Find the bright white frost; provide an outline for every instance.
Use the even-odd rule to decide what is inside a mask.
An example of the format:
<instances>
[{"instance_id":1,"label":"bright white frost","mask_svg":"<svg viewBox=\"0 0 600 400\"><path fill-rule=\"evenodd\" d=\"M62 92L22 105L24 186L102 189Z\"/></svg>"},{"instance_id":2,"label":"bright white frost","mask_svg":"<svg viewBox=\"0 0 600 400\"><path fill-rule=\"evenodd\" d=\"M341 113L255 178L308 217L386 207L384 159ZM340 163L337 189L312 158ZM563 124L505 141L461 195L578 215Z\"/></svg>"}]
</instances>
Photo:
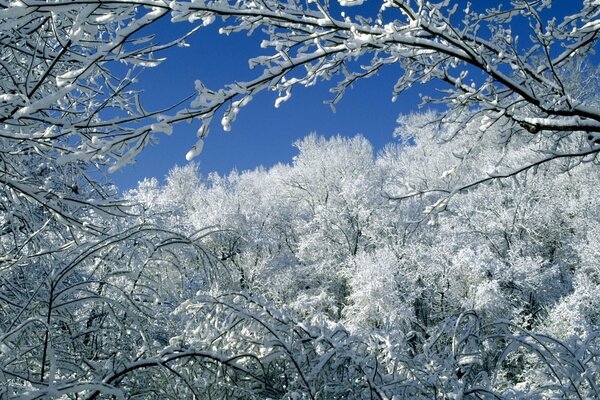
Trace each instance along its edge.
<instances>
[{"instance_id":1,"label":"bright white frost","mask_svg":"<svg viewBox=\"0 0 600 400\"><path fill-rule=\"evenodd\" d=\"M450 2L385 1L376 16L357 1L344 0L342 5L355 6L337 17L324 2L238 1L52 2L34 0L4 2L0 8L0 328L0 395L22 398L60 397L235 398L376 398L600 398L598 337L597 165L600 146L598 74L587 58L597 48L599 1L586 1L574 15L549 19L551 2L505 1L503 8L476 3L462 8ZM294 87L330 83L333 107L352 84L392 65L399 79L390 86L394 99L413 84L440 81L440 97L423 100L448 104L448 113L403 118L399 131L403 144L375 156L364 138L325 140L312 136L296 144L300 152L293 165L201 180L190 167L173 171L163 189L155 180L145 181L127 203L117 200L116 189L103 181L103 174L132 163L145 146L185 121L198 124L197 142L186 158L198 156L214 117L227 131L248 102L262 91L276 92L275 106L291 99ZM192 23L189 35L218 22L221 34L261 32L263 52L248 62L256 77L211 90L198 81L194 98L176 99L163 110L146 110L136 84L140 68L161 67L161 49L185 45L186 34L163 45L146 29L165 16Z\"/></svg>"},{"instance_id":2,"label":"bright white frost","mask_svg":"<svg viewBox=\"0 0 600 400\"><path fill-rule=\"evenodd\" d=\"M174 312L186 326L173 332L169 346L210 349L229 358L250 354L257 371L280 367L286 371L285 395L315 393L327 383L337 382L327 395L348 392L376 393L400 399L429 399L442 392L449 398L467 398L468 393L510 398L518 386L522 398L587 395L593 398L598 394L597 328L598 252L592 242L600 216L598 208L588 206L596 198L599 177L590 163L563 174L556 173L566 166L556 161L511 178L479 185L450 199L448 212L424 217L421 211L441 196L425 189L432 186L450 191L458 184L484 176L479 165L486 160L507 168L530 156L536 156L536 143L510 143L516 152L502 154L505 144L496 142L495 135L486 136L467 154L459 152L469 145L469 135L479 135L478 118L465 128L468 135L451 141L444 140L453 128L434 129L422 123L435 120L436 114L405 117L397 133L416 139L415 146L390 145L376 157L364 137L326 139L312 135L296 143L298 153L292 164L202 178L193 165L172 170L163 187L146 181L131 196L144 204L147 218L182 232L193 232L207 226L218 227L203 240L205 250L215 252L230 275L220 277L218 290L228 293L216 297L200 292L182 302ZM407 186L421 191L423 195L403 202L390 201L389 195ZM205 372L200 388L218 387L222 380ZM363 382L365 369L378 377L369 385ZM556 380L568 382L557 389ZM290 376L305 376L292 383Z\"/></svg>"}]
</instances>

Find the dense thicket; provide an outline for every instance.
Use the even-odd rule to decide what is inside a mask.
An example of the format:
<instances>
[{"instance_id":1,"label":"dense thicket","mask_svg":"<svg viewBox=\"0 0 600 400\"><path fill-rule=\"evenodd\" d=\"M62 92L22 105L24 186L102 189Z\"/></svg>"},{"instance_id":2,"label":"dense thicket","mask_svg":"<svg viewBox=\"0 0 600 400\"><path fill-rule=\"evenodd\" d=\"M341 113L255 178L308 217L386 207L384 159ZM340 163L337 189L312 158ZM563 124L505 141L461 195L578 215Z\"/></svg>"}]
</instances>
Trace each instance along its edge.
<instances>
[{"instance_id":1,"label":"dense thicket","mask_svg":"<svg viewBox=\"0 0 600 400\"><path fill-rule=\"evenodd\" d=\"M137 398L264 399L599 398L599 261L598 163L600 122L597 75L589 60L600 32L600 2L587 0L572 14L553 19L550 0L509 0L494 7L415 0L384 1L379 7L343 11L332 3L315 1L225 0L192 1L0 0L0 398ZM375 156L364 138L326 140L312 135L297 144L299 153L292 165L222 176L200 177L192 166L174 170L164 186L149 179L122 201L103 175L134 161L146 145L184 121L199 123L197 144L187 153L190 159L198 155L215 116L227 131L242 107L263 90L279 92L276 107L289 99L295 87L333 82L333 106L348 87L390 65L400 66L394 97L413 85L436 80L447 85L437 101L448 105L447 113L402 117L398 131L401 141ZM259 71L254 79L211 90L198 80L193 98L175 99L166 110L146 110L135 87L140 69L159 66L161 50L185 43L185 35L161 46L147 30L168 15L172 22L191 22L190 35L221 18L221 34L262 31L265 53L249 61ZM363 3L359 0L339 0L339 8Z\"/></svg>"},{"instance_id":2,"label":"dense thicket","mask_svg":"<svg viewBox=\"0 0 600 400\"><path fill-rule=\"evenodd\" d=\"M411 398L451 397L470 394L477 398L513 398L597 396L598 304L597 254L593 239L600 217L596 204L599 177L591 163L571 170L565 163L556 163L512 178L487 182L449 198L435 193L399 203L390 195L405 188L454 188L456 180L477 179L482 161L509 165L516 160L498 155L506 146L484 138L478 152L456 158L463 145L457 141L440 144L446 132L429 129L410 129L432 116L415 116L405 119L398 133L416 140L416 145L392 144L375 157L369 143L360 136L350 139L310 136L296 144L299 152L292 164L221 176L213 174L201 179L194 165L173 170L162 187L154 180L145 181L130 195L143 205L145 219L186 233L209 229L201 244L216 257L221 274L208 282L213 298L192 297L177 311L190 317L178 337L185 343L201 347L214 340L232 357L247 357L262 368L279 370L279 377L271 377L280 395L296 393L321 398L362 398L362 391ZM444 199L445 212L426 214L438 197ZM290 374L300 375L300 382L287 382ZM526 149L535 143L515 144ZM208 321L221 329L207 328ZM478 132L476 120L470 128Z\"/></svg>"},{"instance_id":3,"label":"dense thicket","mask_svg":"<svg viewBox=\"0 0 600 400\"><path fill-rule=\"evenodd\" d=\"M40 227L7 224L2 238L6 256L2 278L2 392L4 397L239 398L569 398L598 397L599 252L595 243L600 219L597 166L590 162L575 166L560 160L509 178L486 181L457 193L451 190L458 183L487 177L480 165L511 167L514 161L506 145L529 151L537 142L498 143L494 132L481 138L476 149L465 153L461 140L444 141L453 128L435 129L423 124L436 118L428 114L400 118L399 140L376 155L364 137L327 139L312 135L297 143L298 153L291 165L202 177L194 165L173 169L163 186L154 179L145 181L127 195L132 216L127 218L87 213L90 224L112 227L101 237L69 230L38 212ZM423 194L397 201L395 194L409 190ZM467 129L478 135L477 120ZM19 214L26 212L27 203L20 202Z\"/></svg>"}]
</instances>

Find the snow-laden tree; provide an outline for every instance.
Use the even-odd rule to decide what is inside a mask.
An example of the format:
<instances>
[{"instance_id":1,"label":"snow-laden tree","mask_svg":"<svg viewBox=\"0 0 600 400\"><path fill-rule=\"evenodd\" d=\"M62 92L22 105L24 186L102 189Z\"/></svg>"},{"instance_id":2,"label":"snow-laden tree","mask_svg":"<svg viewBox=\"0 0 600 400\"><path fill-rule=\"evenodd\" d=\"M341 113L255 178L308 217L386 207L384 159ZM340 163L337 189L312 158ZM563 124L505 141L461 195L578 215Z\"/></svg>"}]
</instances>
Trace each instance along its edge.
<instances>
[{"instance_id":1,"label":"snow-laden tree","mask_svg":"<svg viewBox=\"0 0 600 400\"><path fill-rule=\"evenodd\" d=\"M103 177L108 167L117 167L141 150L153 131L171 132L156 112L146 112L140 105L136 92L131 88L141 67L158 64L152 53L173 44L154 46L138 32L165 15L165 10L144 9L133 3L87 3L1 2L0 9L0 245L0 373L2 398L80 396L85 393L119 393L102 381L104 374L158 347L162 349L168 342L169 322L162 319L178 296L204 287L209 277L202 273L183 278L181 267L189 258L206 257L190 237L175 234L155 226L146 226L124 219L132 210L117 199L116 190ZM187 246L188 252L177 251L183 245Z\"/></svg>"},{"instance_id":2,"label":"snow-laden tree","mask_svg":"<svg viewBox=\"0 0 600 400\"><path fill-rule=\"evenodd\" d=\"M424 219L422 210L430 204L429 198L390 201L386 192L406 184L415 185L410 166L418 170L430 163L445 172L457 162L451 150L462 145L457 139L441 146L449 149L430 155L425 135L415 146L391 146L374 158L365 139L318 138L311 136L297 144L300 152L291 165L201 178L193 165L172 171L163 187L151 179L130 194L139 215L100 241L78 236L78 247L30 257L11 267L3 277L3 329L1 363L6 394L28 398L63 396L95 398L107 395L160 397L213 396L344 398L344 393L428 399L435 396L504 397L512 398L597 396L597 315L593 295L598 289L593 237L599 216L594 204L598 188L591 164L561 173L558 166L544 166L510 180L490 181L453 197L445 212ZM438 185L452 178L452 173L417 176L419 183L432 179ZM356 225L349 216L354 216L361 227L359 246L347 246ZM481 148L500 149L504 144L491 141Z\"/></svg>"},{"instance_id":3,"label":"snow-laden tree","mask_svg":"<svg viewBox=\"0 0 600 400\"><path fill-rule=\"evenodd\" d=\"M0 12L1 48L0 89L0 114L3 193L13 198L33 203L69 225L81 228L84 222L76 212L83 207L114 214L124 214L112 197L101 184L88 186L86 181L98 181L94 169L111 165L115 167L129 161L148 141L151 130L170 131L155 114L146 113L140 105L136 92L131 89L141 66L158 64L152 53L162 47L149 44L137 33L145 26L151 24L166 14L166 10L148 9L144 11L132 3L87 3L3 2ZM140 126L139 120L154 117L155 125ZM80 193L86 185L96 192L92 201L89 193ZM98 232L101 228L86 224L85 230ZM65 182L55 178L68 175ZM122 61L126 67L116 68Z\"/></svg>"},{"instance_id":4,"label":"snow-laden tree","mask_svg":"<svg viewBox=\"0 0 600 400\"><path fill-rule=\"evenodd\" d=\"M361 2L275 1L20 1L0 2L0 263L0 396L10 398L187 397L306 398L404 398L598 397L597 253L595 246L598 188L594 165L599 149L598 75L588 56L597 46L599 2L586 1L571 15L552 18L552 2L513 0L494 7L418 1L388 1L374 8ZM301 152L294 165L201 180L190 167L173 172L164 188L148 180L131 196L139 205L125 207L99 176L129 163L159 134L170 134L177 122L199 120L198 142L187 158L197 155L214 116L228 129L239 111L262 90L278 91L276 106L289 99L295 86L332 81L333 106L351 84L391 65L400 66L399 80L390 88L393 98L412 85L437 80L445 82L441 98L423 100L448 104L447 113L420 118L423 123L443 122L438 130L404 123L405 146L393 146L375 160L365 139L324 141L313 137L299 143ZM255 79L212 91L198 81L195 99L173 99L173 108L146 111L134 86L140 69L160 65L159 50L184 43L183 37L159 46L143 32L162 17L177 21L190 21L197 29L223 19L221 33L256 32L269 54L250 60L250 66L260 70ZM432 209L427 193L446 213L429 218L421 212Z\"/></svg>"},{"instance_id":5,"label":"snow-laden tree","mask_svg":"<svg viewBox=\"0 0 600 400\"><path fill-rule=\"evenodd\" d=\"M413 146L390 146L375 157L364 138L326 140L313 135L297 143L299 153L290 165L201 179L190 167L174 169L164 186L143 184L132 195L146 205L146 219L156 218L174 229L195 229L209 222L216 224L214 233L201 240L206 250L219 256L222 270L232 275L221 278L222 286L190 297L177 311L181 319L175 342L184 348L209 349L216 360L236 360L236 365L223 365L215 361L214 368L199 360L186 371L216 396L225 389L259 396L334 398L345 389L362 394L368 384L363 373L377 369L380 374L368 388L382 397L429 398L462 395L467 399L597 396L598 313L593 295L599 288L597 282L597 252L592 241L599 218L597 209L589 206L598 196L598 177L592 164L564 170L560 163L548 164L510 179L488 181L452 197L444 212L423 217L432 200L417 197L399 203L387 195L401 186L440 187L479 173L480 162L501 154L505 144L483 138L477 152L459 162L452 154L479 131L475 123L465 137L437 145L440 151L430 152L432 145L444 132L403 125L403 135L416 138ZM355 238L354 226L361 226L357 247L349 246L346 237ZM519 154L508 153L501 160L506 165L519 161ZM215 375L217 364L229 371L226 379ZM169 201L178 192L182 202L174 204Z\"/></svg>"}]
</instances>

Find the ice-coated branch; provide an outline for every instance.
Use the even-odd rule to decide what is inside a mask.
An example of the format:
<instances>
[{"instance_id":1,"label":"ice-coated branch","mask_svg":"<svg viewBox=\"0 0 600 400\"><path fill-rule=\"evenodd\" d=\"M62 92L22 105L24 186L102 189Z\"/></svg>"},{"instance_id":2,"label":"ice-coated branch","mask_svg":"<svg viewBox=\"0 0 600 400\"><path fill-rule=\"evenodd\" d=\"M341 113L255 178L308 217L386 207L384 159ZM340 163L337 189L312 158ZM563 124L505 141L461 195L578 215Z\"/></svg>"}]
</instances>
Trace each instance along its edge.
<instances>
[{"instance_id":1,"label":"ice-coated branch","mask_svg":"<svg viewBox=\"0 0 600 400\"><path fill-rule=\"evenodd\" d=\"M600 153L600 145L593 144L572 152L552 151L544 156L520 166L506 171L496 171L488 173L485 177L477 179L467 183L463 183L452 188L437 188L422 190L417 190L401 195L396 195L386 194L386 197L391 200L403 200L430 195L442 196L435 203L427 208L427 213L444 210L454 195L461 193L480 185L500 179L511 178L528 171L533 170L542 165L563 159L574 159L580 162L587 162L598 161L598 156Z\"/></svg>"},{"instance_id":2,"label":"ice-coated branch","mask_svg":"<svg viewBox=\"0 0 600 400\"><path fill-rule=\"evenodd\" d=\"M450 4L400 1L384 2L376 18L367 19L359 15L335 17L333 9L317 3L294 3L198 1L194 2L172 2L173 20L202 20L204 24L214 23L217 17L227 17L229 25L220 30L225 33L244 31L252 32L261 25L270 36L262 45L273 50L272 55L251 60L251 67L261 66L270 78L268 88L283 94L276 102L276 106L289 99L294 85L310 86L319 81L338 80L332 90L336 95L332 103L339 101L345 89L358 79L370 76L386 65L399 64L403 71L394 87L394 97L413 85L436 79L452 84L443 100L449 107L448 119L475 106L487 114L507 116L527 130L599 131L600 108L579 98L579 93L566 83L569 63L596 45L598 6L587 2L579 13L564 17L562 23L541 20L540 14L550 6L548 2L513 2L511 8L491 8L480 10L470 5L462 11ZM530 48L524 52L521 38L515 32L517 23L531 25ZM311 54L313 63L304 70L296 69L301 64L289 62ZM332 54L326 50L341 47L345 49ZM372 57L369 63L356 64L367 57ZM534 124L528 121L533 115L540 119ZM392 9L401 11L400 18ZM213 112L215 106L213 102L209 112ZM226 114L227 129L230 121ZM222 103L230 100L226 95Z\"/></svg>"}]
</instances>

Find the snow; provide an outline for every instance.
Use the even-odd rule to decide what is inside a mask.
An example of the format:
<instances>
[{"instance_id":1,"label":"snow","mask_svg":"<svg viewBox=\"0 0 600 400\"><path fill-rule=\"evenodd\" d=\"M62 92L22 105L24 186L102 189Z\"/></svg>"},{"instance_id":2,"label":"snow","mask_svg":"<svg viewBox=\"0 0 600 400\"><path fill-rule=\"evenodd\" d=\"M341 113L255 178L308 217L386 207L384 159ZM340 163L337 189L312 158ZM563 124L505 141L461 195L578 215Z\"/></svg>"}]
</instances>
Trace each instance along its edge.
<instances>
[{"instance_id":1,"label":"snow","mask_svg":"<svg viewBox=\"0 0 600 400\"><path fill-rule=\"evenodd\" d=\"M168 121L161 121L157 123L155 123L150 125L150 129L154 132L160 133L164 133L168 135L171 135L173 131L173 126L172 124L167 122Z\"/></svg>"},{"instance_id":2,"label":"snow","mask_svg":"<svg viewBox=\"0 0 600 400\"><path fill-rule=\"evenodd\" d=\"M531 54L518 54L521 48L492 7L462 18L452 2L385 2L386 11L370 22L353 13L336 21L325 2L221 1L165 2L96 2L85 6L34 0L8 4L0 12L3 41L21 49L18 60L8 45L0 87L2 166L0 307L5 315L0 346L4 385L18 398L114 396L127 399L139 388L175 398L193 396L191 388L232 395L237 388L260 397L266 383L287 392L279 397L317 398L324 387L335 397L388 398L395 396L462 398L475 382L492 397L514 397L514 386L523 390L522 397L553 397L560 379L565 397L597 397L597 311L598 215L597 204L600 110L577 86L596 81L582 72L560 81L551 71L561 71L599 26L587 1L574 22L584 27L557 37L544 27L532 32L532 41L556 40L556 48L566 44L558 58L541 57L544 46L530 47ZM410 116L401 125L402 144L394 143L377 155L365 138L318 138L314 135L296 143L298 154L291 165L204 178L191 165L172 171L164 185L143 183L122 202L115 189L95 176L130 165L158 133L170 135L178 122L200 123L195 144L185 155L189 162L201 153L214 116L229 131L239 112L262 91L278 92L275 107L290 99L294 87L328 83L339 96L356 79L373 75L381 66L393 66L399 76L393 97L415 84L442 78L454 83L443 90L448 113ZM222 33L259 31L264 49L249 65L259 69L249 78L213 91L197 80L196 97L165 111L145 111L128 88L138 67L158 67L162 59L148 37L136 39L138 31L170 12L174 21L202 21L198 30L223 15L227 21ZM526 368L501 361L486 366L495 382L480 373L485 360L529 354L535 361ZM489 41L487 23L497 24L506 43ZM113 62L132 73L107 78ZM519 18L535 22L527 9L515 11ZM341 7L364 4L362 0L340 0ZM466 65L479 71L466 83ZM545 311L538 316L526 314L537 307ZM33 31L34 21L47 21ZM537 135L523 134L523 125Z\"/></svg>"},{"instance_id":3,"label":"snow","mask_svg":"<svg viewBox=\"0 0 600 400\"><path fill-rule=\"evenodd\" d=\"M340 5L345 7L358 6L363 4L365 0L338 0L338 1Z\"/></svg>"},{"instance_id":4,"label":"snow","mask_svg":"<svg viewBox=\"0 0 600 400\"><path fill-rule=\"evenodd\" d=\"M287 101L291 98L291 88L288 88L285 93L285 95L281 96L280 97L276 99L275 104L274 103L275 108L279 108L281 104Z\"/></svg>"},{"instance_id":5,"label":"snow","mask_svg":"<svg viewBox=\"0 0 600 400\"><path fill-rule=\"evenodd\" d=\"M188 151L185 157L187 161L191 161L192 160L199 155L200 155L203 149L204 144L204 140L203 139L199 139L195 145Z\"/></svg>"},{"instance_id":6,"label":"snow","mask_svg":"<svg viewBox=\"0 0 600 400\"><path fill-rule=\"evenodd\" d=\"M56 77L56 83L59 88L61 88L73 83L78 77L82 76L85 71L85 68L79 68L81 69L77 69L66 72Z\"/></svg>"}]
</instances>

